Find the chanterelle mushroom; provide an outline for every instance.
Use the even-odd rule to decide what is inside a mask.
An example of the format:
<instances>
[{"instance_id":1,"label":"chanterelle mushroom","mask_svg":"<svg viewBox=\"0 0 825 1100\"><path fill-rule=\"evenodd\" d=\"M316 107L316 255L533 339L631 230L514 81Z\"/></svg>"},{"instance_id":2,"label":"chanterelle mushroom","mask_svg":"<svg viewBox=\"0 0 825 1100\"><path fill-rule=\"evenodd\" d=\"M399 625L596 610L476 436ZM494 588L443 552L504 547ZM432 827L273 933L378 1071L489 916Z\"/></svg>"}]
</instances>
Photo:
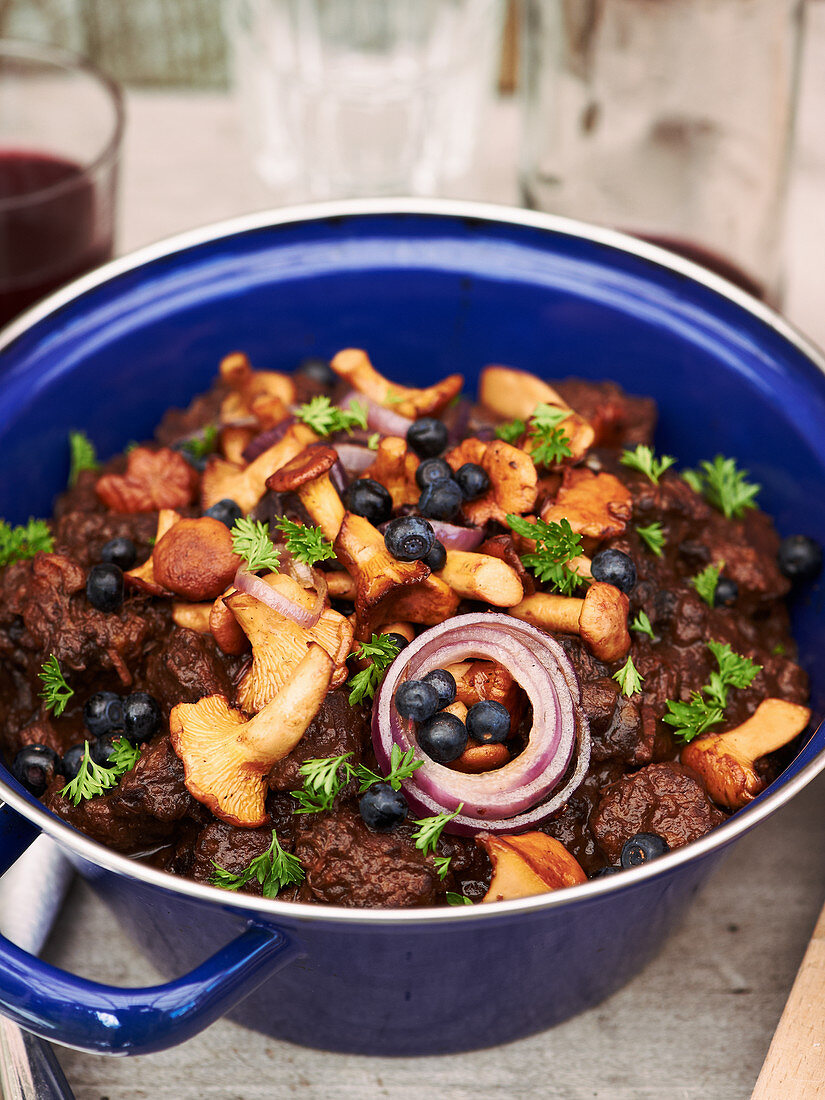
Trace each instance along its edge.
<instances>
[{"instance_id":1,"label":"chanterelle mushroom","mask_svg":"<svg viewBox=\"0 0 825 1100\"><path fill-rule=\"evenodd\" d=\"M768 698L761 702L752 716L737 727L724 733L707 736L693 741L682 750L680 758L682 763L695 771L702 777L709 795L715 802L732 810L740 809L753 799L764 789L765 783L755 770L755 761L787 744L804 730L810 720L811 711L803 706L775 698Z\"/></svg>"},{"instance_id":2,"label":"chanterelle mushroom","mask_svg":"<svg viewBox=\"0 0 825 1100\"><path fill-rule=\"evenodd\" d=\"M545 506L540 517L548 523L567 519L573 531L585 537L601 540L622 534L632 516L632 497L630 491L614 476L605 472L595 473L584 467L566 468L563 481L554 502Z\"/></svg>"},{"instance_id":3,"label":"chanterelle mushroom","mask_svg":"<svg viewBox=\"0 0 825 1100\"><path fill-rule=\"evenodd\" d=\"M433 386L421 389L407 387L390 382L374 368L366 352L361 349L348 348L341 351L332 359L331 366L338 375L348 381L354 388L377 404L388 407L402 416L413 419L438 412L460 393L463 385L463 376L457 374L449 376Z\"/></svg>"},{"instance_id":4,"label":"chanterelle mushroom","mask_svg":"<svg viewBox=\"0 0 825 1100\"><path fill-rule=\"evenodd\" d=\"M480 464L489 477L490 487L483 495L462 505L462 513L469 523L481 527L492 519L505 525L507 513L523 514L532 510L536 502L538 481L537 471L529 455L523 450L500 440L482 446L483 450L476 446L480 441L468 439L444 457L455 471L465 462L470 461Z\"/></svg>"},{"instance_id":5,"label":"chanterelle mushroom","mask_svg":"<svg viewBox=\"0 0 825 1100\"><path fill-rule=\"evenodd\" d=\"M484 833L476 835L476 843L486 851L493 865L493 874L489 889L482 901L489 902L536 895L587 881L587 876L577 861L559 841L541 832L529 832L519 835L498 836Z\"/></svg>"},{"instance_id":6,"label":"chanterelle mushroom","mask_svg":"<svg viewBox=\"0 0 825 1100\"><path fill-rule=\"evenodd\" d=\"M246 467L240 467L217 456L210 458L204 471L201 490L201 503L204 511L225 497L234 500L245 514L251 512L266 490L266 482L269 475L289 461L309 444L317 440L315 433L305 425L299 423L291 425L280 440L271 446Z\"/></svg>"},{"instance_id":7,"label":"chanterelle mushroom","mask_svg":"<svg viewBox=\"0 0 825 1100\"><path fill-rule=\"evenodd\" d=\"M415 480L415 474L419 464L419 459L408 447L404 439L394 436L385 436L379 443L374 462L363 472L362 477L371 478L381 484L390 492L393 509L398 509L409 504L417 504L421 491Z\"/></svg>"},{"instance_id":8,"label":"chanterelle mushroom","mask_svg":"<svg viewBox=\"0 0 825 1100\"><path fill-rule=\"evenodd\" d=\"M155 596L172 596L171 591L163 588L155 578L153 553L144 563L124 573L124 579L127 584ZM158 519L154 545L156 546L170 529L182 519L181 514L172 509L161 509L158 514Z\"/></svg>"},{"instance_id":9,"label":"chanterelle mushroom","mask_svg":"<svg viewBox=\"0 0 825 1100\"><path fill-rule=\"evenodd\" d=\"M333 448L322 443L317 443L307 447L284 464L266 479L266 487L277 492L296 492L303 506L315 525L320 527L327 539L331 542L335 540L344 518L345 509L338 493L332 484L328 473L339 457Z\"/></svg>"},{"instance_id":10,"label":"chanterelle mushroom","mask_svg":"<svg viewBox=\"0 0 825 1100\"><path fill-rule=\"evenodd\" d=\"M519 602L524 596L523 585L515 569L499 558L485 554L453 550L447 550L446 563L438 575L444 581L462 598L486 602L494 606L507 607Z\"/></svg>"},{"instance_id":11,"label":"chanterelle mushroom","mask_svg":"<svg viewBox=\"0 0 825 1100\"><path fill-rule=\"evenodd\" d=\"M254 718L248 720L221 695L205 696L194 704L180 703L173 708L170 717L170 732L173 748L184 765L186 787L194 798L206 805L214 815L235 826L253 828L263 826L269 820L264 806L267 789L266 776L273 764L287 755L297 744L317 712L328 690L333 670L333 662L322 646L312 645L281 691Z\"/></svg>"},{"instance_id":12,"label":"chanterelle mushroom","mask_svg":"<svg viewBox=\"0 0 825 1100\"><path fill-rule=\"evenodd\" d=\"M252 646L253 660L238 684L237 702L246 713L255 713L261 710L283 686L303 658L312 642L321 645L333 661L332 686L337 686L347 679L346 660L352 646L353 630L347 618L330 608L325 608L316 626L306 629L248 594L237 591L223 598L247 636ZM310 610L315 600L315 593L304 589L288 575L271 574L260 579L273 589L299 606Z\"/></svg>"},{"instance_id":13,"label":"chanterelle mushroom","mask_svg":"<svg viewBox=\"0 0 825 1100\"><path fill-rule=\"evenodd\" d=\"M614 586L600 582L593 582L583 599L540 593L528 596L517 605L510 608L510 614L550 632L577 634L599 660L609 663L621 659L630 649L630 638L627 626L629 603L627 596Z\"/></svg>"}]
</instances>

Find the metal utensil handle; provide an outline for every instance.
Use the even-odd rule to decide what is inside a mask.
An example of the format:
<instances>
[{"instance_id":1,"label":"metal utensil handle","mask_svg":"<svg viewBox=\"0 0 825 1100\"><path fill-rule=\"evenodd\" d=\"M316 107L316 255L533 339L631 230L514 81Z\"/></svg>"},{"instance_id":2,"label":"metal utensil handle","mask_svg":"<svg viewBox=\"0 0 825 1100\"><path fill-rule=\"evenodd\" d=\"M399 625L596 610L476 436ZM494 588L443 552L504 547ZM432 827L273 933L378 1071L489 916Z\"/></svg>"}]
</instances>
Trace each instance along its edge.
<instances>
[{"instance_id":1,"label":"metal utensil handle","mask_svg":"<svg viewBox=\"0 0 825 1100\"><path fill-rule=\"evenodd\" d=\"M137 989L113 987L80 978L47 964L0 935L0 1011L19 1026L43 1038L91 1053L141 1054L162 1051L193 1036L220 1017L266 979L300 955L299 948L280 930L251 923L247 930L187 975L168 983ZM39 834L36 828L5 805L0 808L0 875L6 871Z\"/></svg>"}]
</instances>

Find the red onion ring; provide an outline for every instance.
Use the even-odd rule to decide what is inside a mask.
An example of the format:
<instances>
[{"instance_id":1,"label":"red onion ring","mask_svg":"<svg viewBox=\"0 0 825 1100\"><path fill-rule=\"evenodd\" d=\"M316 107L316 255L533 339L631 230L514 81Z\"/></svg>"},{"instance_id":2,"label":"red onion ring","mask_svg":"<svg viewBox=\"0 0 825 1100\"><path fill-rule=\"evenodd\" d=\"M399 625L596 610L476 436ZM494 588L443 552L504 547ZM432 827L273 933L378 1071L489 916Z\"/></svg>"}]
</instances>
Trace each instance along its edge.
<instances>
[{"instance_id":1,"label":"red onion ring","mask_svg":"<svg viewBox=\"0 0 825 1100\"><path fill-rule=\"evenodd\" d=\"M357 391L353 390L338 404L346 409L352 401L357 401L367 406L367 424L373 431L377 431L384 435L399 436L405 439L407 431L414 421L380 405Z\"/></svg>"},{"instance_id":2,"label":"red onion ring","mask_svg":"<svg viewBox=\"0 0 825 1100\"><path fill-rule=\"evenodd\" d=\"M565 802L582 781L589 765L590 745L588 723L579 708L580 692L576 675L560 645L547 634L506 614L479 613L455 617L424 632L399 655L390 667L379 690L373 710L373 743L380 766L388 766L393 743L405 750L412 748L415 758L424 762L403 785L409 802L428 814L452 811L464 802L464 812L448 824L447 831L471 835L479 831L517 832L543 821ZM528 696L533 707L533 724L525 751L502 768L479 774L459 773L437 763L423 753L415 741L412 724L401 719L392 703L395 690L403 678L418 678L435 669L470 657L485 657L505 664ZM568 769L576 741L578 745L577 763L568 782L546 802Z\"/></svg>"},{"instance_id":3,"label":"red onion ring","mask_svg":"<svg viewBox=\"0 0 825 1100\"><path fill-rule=\"evenodd\" d=\"M238 590L244 592L305 629L311 629L319 622L326 595L326 580L322 581L323 594L319 591L312 609L306 609L271 587L256 575L241 567L236 573L233 584Z\"/></svg>"},{"instance_id":4,"label":"red onion ring","mask_svg":"<svg viewBox=\"0 0 825 1100\"><path fill-rule=\"evenodd\" d=\"M484 530L477 527L463 527L451 524L444 521L429 519L430 524L438 540L449 550L474 551L484 539Z\"/></svg>"}]
</instances>

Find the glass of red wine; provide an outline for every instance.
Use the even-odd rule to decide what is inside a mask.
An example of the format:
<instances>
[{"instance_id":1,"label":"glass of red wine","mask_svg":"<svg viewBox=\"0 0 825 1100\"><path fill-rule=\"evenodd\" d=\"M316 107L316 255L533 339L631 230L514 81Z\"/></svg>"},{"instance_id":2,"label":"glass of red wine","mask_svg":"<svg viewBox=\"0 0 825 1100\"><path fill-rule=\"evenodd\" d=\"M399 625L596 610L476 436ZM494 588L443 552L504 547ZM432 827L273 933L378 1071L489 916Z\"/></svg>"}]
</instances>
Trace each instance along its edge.
<instances>
[{"instance_id":1,"label":"glass of red wine","mask_svg":"<svg viewBox=\"0 0 825 1100\"><path fill-rule=\"evenodd\" d=\"M0 324L5 324L51 291L112 257L114 235L117 176L124 117L121 91L115 83L79 57L59 49L16 41L0 41Z\"/></svg>"}]
</instances>

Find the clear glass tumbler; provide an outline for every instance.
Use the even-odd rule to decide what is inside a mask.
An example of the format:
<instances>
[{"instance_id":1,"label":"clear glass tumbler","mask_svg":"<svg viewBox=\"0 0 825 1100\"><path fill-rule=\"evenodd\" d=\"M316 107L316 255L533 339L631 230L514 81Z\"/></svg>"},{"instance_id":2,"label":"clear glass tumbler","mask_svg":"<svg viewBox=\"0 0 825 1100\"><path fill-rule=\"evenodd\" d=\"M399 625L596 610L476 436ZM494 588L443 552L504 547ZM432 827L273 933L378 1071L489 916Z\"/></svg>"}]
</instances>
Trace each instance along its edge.
<instances>
[{"instance_id":1,"label":"clear glass tumbler","mask_svg":"<svg viewBox=\"0 0 825 1100\"><path fill-rule=\"evenodd\" d=\"M117 173L123 125L122 97L118 86L79 57L60 50L31 43L0 41L0 325L5 323L46 294L111 257L113 248Z\"/></svg>"},{"instance_id":2,"label":"clear glass tumbler","mask_svg":"<svg viewBox=\"0 0 825 1100\"><path fill-rule=\"evenodd\" d=\"M328 198L370 194L431 193L469 169L485 105L492 95L500 50L504 0L231 0L228 6L228 36L233 48L235 80L248 137L259 174L274 188L284 190L290 198Z\"/></svg>"},{"instance_id":3,"label":"clear glass tumbler","mask_svg":"<svg viewBox=\"0 0 825 1100\"><path fill-rule=\"evenodd\" d=\"M524 122L521 173L524 202L532 207L619 228L671 248L733 279L756 295L778 303L781 295L781 244L789 160L794 123L802 32L803 0L526 0L523 61Z\"/></svg>"}]
</instances>

